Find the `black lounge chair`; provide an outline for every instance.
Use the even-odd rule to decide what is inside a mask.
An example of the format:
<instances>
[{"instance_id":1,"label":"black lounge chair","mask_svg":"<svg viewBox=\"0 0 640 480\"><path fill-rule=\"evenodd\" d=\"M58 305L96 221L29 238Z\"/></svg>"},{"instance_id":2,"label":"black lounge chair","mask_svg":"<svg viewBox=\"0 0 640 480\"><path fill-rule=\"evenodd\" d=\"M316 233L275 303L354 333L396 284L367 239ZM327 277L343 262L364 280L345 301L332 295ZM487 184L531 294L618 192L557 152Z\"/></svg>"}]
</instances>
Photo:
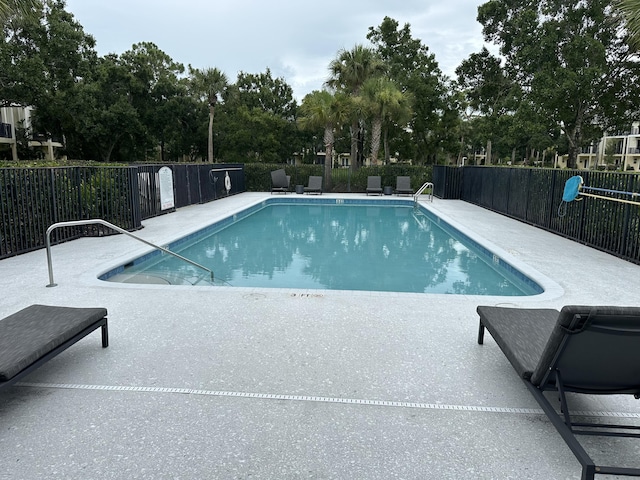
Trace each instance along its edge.
<instances>
[{"instance_id":1,"label":"black lounge chair","mask_svg":"<svg viewBox=\"0 0 640 480\"><path fill-rule=\"evenodd\" d=\"M322 184L323 176L310 176L309 179L308 186L304 188L304 192L309 193L322 194Z\"/></svg>"},{"instance_id":2,"label":"black lounge chair","mask_svg":"<svg viewBox=\"0 0 640 480\"><path fill-rule=\"evenodd\" d=\"M396 182L396 187L395 191L396 195L413 195L415 191L411 188L410 181L410 176L398 176Z\"/></svg>"},{"instance_id":3,"label":"black lounge chair","mask_svg":"<svg viewBox=\"0 0 640 480\"><path fill-rule=\"evenodd\" d=\"M290 188L290 176L287 176L284 169L279 169L271 172L271 178L272 184L271 191L272 195L274 192L281 193L288 193Z\"/></svg>"},{"instance_id":4,"label":"black lounge chair","mask_svg":"<svg viewBox=\"0 0 640 480\"><path fill-rule=\"evenodd\" d=\"M0 320L0 389L12 385L90 333L100 327L102 334L102 347L106 348L108 344L107 310L103 308L78 308L38 305L31 305L18 312Z\"/></svg>"},{"instance_id":5,"label":"black lounge chair","mask_svg":"<svg viewBox=\"0 0 640 480\"><path fill-rule=\"evenodd\" d=\"M382 195L383 191L381 184L381 176L368 176L367 182L367 186L366 191L367 195L371 194L375 194Z\"/></svg>"},{"instance_id":6,"label":"black lounge chair","mask_svg":"<svg viewBox=\"0 0 640 480\"><path fill-rule=\"evenodd\" d=\"M616 394L630 394L640 399L640 307L584 306L566 306L560 311L548 309L522 309L480 306L476 308L480 318L478 343L482 345L486 328L522 379L560 435L582 465L582 480L592 480L596 474L640 476L640 468L596 465L577 439L575 435L587 435L640 438L640 426L576 422L571 418L566 393L611 395ZM558 392L560 412L559 414L544 394L549 391Z\"/></svg>"}]
</instances>

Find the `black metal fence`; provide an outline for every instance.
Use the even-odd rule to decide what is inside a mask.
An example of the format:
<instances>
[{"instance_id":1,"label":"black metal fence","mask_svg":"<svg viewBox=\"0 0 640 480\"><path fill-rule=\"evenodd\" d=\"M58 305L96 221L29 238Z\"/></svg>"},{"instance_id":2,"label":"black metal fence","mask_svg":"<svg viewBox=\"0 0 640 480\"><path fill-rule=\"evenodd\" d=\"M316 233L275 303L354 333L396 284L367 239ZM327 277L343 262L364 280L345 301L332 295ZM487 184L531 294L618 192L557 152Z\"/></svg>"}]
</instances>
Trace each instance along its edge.
<instances>
[{"instance_id":1,"label":"black metal fence","mask_svg":"<svg viewBox=\"0 0 640 480\"><path fill-rule=\"evenodd\" d=\"M194 204L205 203L233 194L246 191L244 164L174 164L166 166L171 167L173 174L175 209ZM166 213L161 210L160 195L160 185L159 170L166 165L145 165L135 167L138 172L138 183L140 196L141 220ZM225 190L227 185L231 187L229 191ZM225 180L228 174L229 180Z\"/></svg>"},{"instance_id":2,"label":"black metal fence","mask_svg":"<svg viewBox=\"0 0 640 480\"><path fill-rule=\"evenodd\" d=\"M193 204L204 203L246 190L244 164L176 164L167 166L172 170L174 207L162 210L160 169L166 165L148 165L129 167L102 167L16 168L0 169L0 259L45 247L46 228L56 222L101 218L129 231L142 228L142 220ZM640 176L628 173L546 169L434 166L432 174L435 195L440 198L458 198L495 211L640 264L640 206L591 197L561 205L565 182L573 175L582 175L586 186L622 192L639 192ZM111 230L100 225L56 229L51 240L57 242L81 237L111 234ZM350 177L351 182L359 186L360 178ZM607 195L613 198L624 199L623 195ZM269 177L267 171L255 178Z\"/></svg>"},{"instance_id":3,"label":"black metal fence","mask_svg":"<svg viewBox=\"0 0 640 480\"><path fill-rule=\"evenodd\" d=\"M436 195L441 198L457 198L517 219L617 256L640 265L640 206L614 200L631 200L627 195L606 193L607 199L585 197L581 200L562 204L562 197L566 180L575 175L581 175L586 186L620 192L640 192L640 176L630 173L575 170L483 167L445 167L439 166L434 169L434 180Z\"/></svg>"},{"instance_id":4,"label":"black metal fence","mask_svg":"<svg viewBox=\"0 0 640 480\"><path fill-rule=\"evenodd\" d=\"M142 228L142 220L165 213L191 204L204 203L229 195L245 191L244 169L242 164L180 164L167 166L172 170L174 207L162 210L160 169L166 165L148 165L132 167L71 167L49 168L10 168L0 169L0 259L16 255L44 247L46 230L50 225L60 222L100 218L129 231ZM59 228L52 233L52 242L66 241L85 236L99 236L113 233L111 229L100 225Z\"/></svg>"},{"instance_id":5,"label":"black metal fence","mask_svg":"<svg viewBox=\"0 0 640 480\"><path fill-rule=\"evenodd\" d=\"M461 185L463 168L438 166L437 165L433 167L432 177L434 186L433 194L439 198L448 199L460 199Z\"/></svg>"}]
</instances>

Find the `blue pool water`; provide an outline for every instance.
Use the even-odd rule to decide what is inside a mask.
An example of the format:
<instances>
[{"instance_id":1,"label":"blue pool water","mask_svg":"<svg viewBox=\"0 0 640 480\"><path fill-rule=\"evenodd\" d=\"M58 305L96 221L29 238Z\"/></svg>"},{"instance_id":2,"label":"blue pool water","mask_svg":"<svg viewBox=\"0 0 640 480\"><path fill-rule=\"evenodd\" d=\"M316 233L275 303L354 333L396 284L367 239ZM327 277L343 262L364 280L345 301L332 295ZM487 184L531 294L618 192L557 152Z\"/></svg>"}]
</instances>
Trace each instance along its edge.
<instances>
[{"instance_id":1,"label":"blue pool water","mask_svg":"<svg viewBox=\"0 0 640 480\"><path fill-rule=\"evenodd\" d=\"M242 287L263 287L486 295L520 296L542 294L542 288L517 270L425 209L415 208L411 202L397 201L350 204L348 200L315 200L297 201L270 200L169 245L169 249L214 271L214 284ZM155 252L101 276L104 280L138 283L190 284L203 285L211 283L207 273L169 255Z\"/></svg>"}]
</instances>

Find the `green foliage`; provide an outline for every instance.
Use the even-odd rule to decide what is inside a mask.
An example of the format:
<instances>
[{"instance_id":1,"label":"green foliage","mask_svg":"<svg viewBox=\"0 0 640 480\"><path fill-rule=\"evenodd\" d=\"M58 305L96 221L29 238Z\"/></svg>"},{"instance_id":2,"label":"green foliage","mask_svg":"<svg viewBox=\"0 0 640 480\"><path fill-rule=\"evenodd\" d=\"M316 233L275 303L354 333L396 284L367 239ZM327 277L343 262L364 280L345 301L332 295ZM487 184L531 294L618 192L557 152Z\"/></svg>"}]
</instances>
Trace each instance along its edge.
<instances>
[{"instance_id":1,"label":"green foliage","mask_svg":"<svg viewBox=\"0 0 640 480\"><path fill-rule=\"evenodd\" d=\"M291 176L290 183L293 192L296 185L307 185L309 176L323 176L323 165L302 165L296 166L273 163L268 164L262 163L248 163L244 165L245 171L245 184L247 191L256 191L267 192L271 190L271 172L279 169L284 168L287 175Z\"/></svg>"},{"instance_id":2,"label":"green foliage","mask_svg":"<svg viewBox=\"0 0 640 480\"><path fill-rule=\"evenodd\" d=\"M293 89L281 78L273 78L270 69L267 68L266 72L259 74L239 73L235 84L225 91L224 101L232 106L243 105L250 109L255 109L269 113L284 119L293 120L296 114L297 104L293 96Z\"/></svg>"},{"instance_id":3,"label":"green foliage","mask_svg":"<svg viewBox=\"0 0 640 480\"><path fill-rule=\"evenodd\" d=\"M626 22L626 28L628 32L628 40L630 47L636 51L640 50L640 2L637 0L618 0L615 4L623 15Z\"/></svg>"},{"instance_id":4,"label":"green foliage","mask_svg":"<svg viewBox=\"0 0 640 480\"><path fill-rule=\"evenodd\" d=\"M388 75L403 91L411 94L413 115L409 124L411 135L407 135L401 124L390 130L390 152L398 151L404 159L412 159L417 163L433 163L440 152L453 155L456 151L443 151L443 146L450 144L451 125L449 121L449 115L453 107L445 82L434 56L420 40L412 37L409 23L400 28L396 20L386 17L378 28L370 27L367 37L375 47L377 52L387 67Z\"/></svg>"},{"instance_id":5,"label":"green foliage","mask_svg":"<svg viewBox=\"0 0 640 480\"><path fill-rule=\"evenodd\" d=\"M354 172L347 168L332 169L332 189L326 188L326 180L322 165L304 165L260 164L245 164L245 184L248 191L271 191L271 171L284 168L287 175L291 176L291 190L295 191L295 185L307 185L309 176L323 176L323 187L325 192L343 193L348 192L366 192L367 177L373 175L381 176L382 184L396 188L396 176L411 176L411 186L416 190L425 182L432 180L432 166L395 165L364 166Z\"/></svg>"},{"instance_id":6,"label":"green foliage","mask_svg":"<svg viewBox=\"0 0 640 480\"><path fill-rule=\"evenodd\" d=\"M0 168L0 259L44 246L46 229L53 223L86 219L100 218L128 230L140 227L133 224L136 217L133 213L132 195L139 195L138 191L131 191L132 180L131 175L137 174L129 168L105 167L58 167L54 168ZM70 227L57 230L52 237L53 241L73 239L91 230L93 234L102 234L107 232L101 227Z\"/></svg>"},{"instance_id":7,"label":"green foliage","mask_svg":"<svg viewBox=\"0 0 640 480\"><path fill-rule=\"evenodd\" d=\"M26 16L33 15L33 11L40 6L40 2L37 0L0 0L0 25L8 21L13 17L17 17L18 18Z\"/></svg>"},{"instance_id":8,"label":"green foliage","mask_svg":"<svg viewBox=\"0 0 640 480\"><path fill-rule=\"evenodd\" d=\"M636 0L589 0L571 3L552 0L492 0L479 7L478 16L486 39L500 47L499 57L485 49L471 55L457 70L458 84L452 84L444 77L427 45L412 36L410 24L401 25L389 16L366 34L373 48L360 45L341 50L330 64L331 121L314 119L314 105L298 107L291 88L283 78L274 78L268 68L262 73L239 72L235 83L229 84L225 75L216 68L199 69L189 66L187 79L184 67L151 42L141 42L122 55L97 56L94 40L66 9L64 0L24 1L0 2L3 34L0 43L0 65L12 65L0 70L0 104L33 105L33 132L66 141L61 155L104 162L175 161L209 158L227 162L282 162L301 155L305 162L313 162L318 151L351 152L351 167L356 168L366 155L376 158L380 135L386 163L392 155L416 164L436 164L471 156L491 141L495 158L525 158L550 148L569 153L571 163L580 148L601 137L603 130L618 130L640 111L640 90L628 86L640 83L640 67L634 50L625 41L637 31L638 6ZM394 84L404 97L398 110L363 86L368 82ZM28 138L20 138L19 157L35 155L27 146ZM470 118L470 111L483 118Z\"/></svg>"},{"instance_id":9,"label":"green foliage","mask_svg":"<svg viewBox=\"0 0 640 480\"><path fill-rule=\"evenodd\" d=\"M501 73L488 70L485 80L500 75L522 88L523 100L531 105L541 119L547 119L547 129L562 129L568 143L570 166L574 166L578 151L598 133L592 126L615 129L630 122L640 106L640 98L637 89L629 88L640 80L640 66L624 40L622 18L613 7L614 0L587 0L575 3L559 2L552 0L493 0L479 7L478 20L482 24L485 39L496 43L505 62Z\"/></svg>"},{"instance_id":10,"label":"green foliage","mask_svg":"<svg viewBox=\"0 0 640 480\"><path fill-rule=\"evenodd\" d=\"M224 102L219 108L219 118L216 141L217 148L216 157L228 163L249 162L272 163L287 159L292 159L295 152L300 151L302 144L296 123L297 104L293 97L293 90L280 78L273 79L268 69L265 74L259 75L240 73L236 84L228 86L223 96Z\"/></svg>"},{"instance_id":11,"label":"green foliage","mask_svg":"<svg viewBox=\"0 0 640 480\"><path fill-rule=\"evenodd\" d=\"M0 257L8 256L27 249L31 247L37 238L37 247L43 244L45 224L39 222L44 218L50 217L52 208L51 197L45 194L47 190L41 186L48 184L48 178L37 170L8 169L0 172L0 224L3 232L11 233L8 235L0 235ZM22 226L27 224L32 228L26 229Z\"/></svg>"},{"instance_id":12,"label":"green foliage","mask_svg":"<svg viewBox=\"0 0 640 480\"><path fill-rule=\"evenodd\" d=\"M0 99L18 104L38 106L32 121L36 132L45 132L55 137L62 138L70 113L65 110L67 101L78 80L90 75L97 58L94 48L95 40L89 35L85 34L81 27L65 9L64 0L46 0L37 15L25 17L6 24L0 44L0 57L3 65L13 65L12 69L0 69Z\"/></svg>"},{"instance_id":13,"label":"green foliage","mask_svg":"<svg viewBox=\"0 0 640 480\"><path fill-rule=\"evenodd\" d=\"M216 68L210 68L203 70L195 69L189 65L189 89L193 96L202 103L206 102L209 108L209 118L207 134L208 139L207 158L209 162L214 162L214 139L213 126L215 113L215 109L220 97L224 92L228 85L228 80L225 74Z\"/></svg>"},{"instance_id":14,"label":"green foliage","mask_svg":"<svg viewBox=\"0 0 640 480\"><path fill-rule=\"evenodd\" d=\"M341 49L337 57L329 64L330 78L326 84L343 95L348 99L346 111L351 124L350 129L351 140L350 151L350 165L352 170L356 170L360 165L363 159L363 152L358 143L359 137L361 133L364 114L361 107L360 96L362 87L368 79L381 75L385 72L386 66L374 50L357 44L352 50Z\"/></svg>"},{"instance_id":15,"label":"green foliage","mask_svg":"<svg viewBox=\"0 0 640 480\"><path fill-rule=\"evenodd\" d=\"M384 163L388 163L390 156L388 141L388 130L394 127L406 128L411 119L412 115L411 105L413 98L409 93L405 92L393 81L384 77L372 77L365 82L362 89L362 102L363 110L371 122L371 149L370 160L373 165L378 164L378 154L381 140L384 140Z\"/></svg>"}]
</instances>

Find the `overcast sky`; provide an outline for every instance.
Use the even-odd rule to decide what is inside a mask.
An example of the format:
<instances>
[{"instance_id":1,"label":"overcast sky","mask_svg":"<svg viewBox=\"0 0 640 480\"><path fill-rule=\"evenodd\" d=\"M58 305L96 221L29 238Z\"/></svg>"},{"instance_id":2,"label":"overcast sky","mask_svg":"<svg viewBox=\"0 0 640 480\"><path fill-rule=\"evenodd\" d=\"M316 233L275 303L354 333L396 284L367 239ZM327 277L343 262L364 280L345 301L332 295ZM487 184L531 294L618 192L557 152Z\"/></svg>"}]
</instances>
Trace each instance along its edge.
<instances>
[{"instance_id":1,"label":"overcast sky","mask_svg":"<svg viewBox=\"0 0 640 480\"><path fill-rule=\"evenodd\" d=\"M419 39L433 52L442 72L453 78L455 68L471 53L479 51L484 44L480 25L476 20L478 6L485 1L477 0L271 0L67 0L67 8L82 26L85 32L95 37L99 56L109 53L121 54L140 42L153 42L175 61L201 69L215 67L223 71L231 82L235 81L239 72L261 73L270 67L273 77L281 77L293 88L295 97L299 100L310 91L321 88L328 75L328 65L341 49L351 50L358 43L368 45L366 37L370 26L378 27L386 15L403 24L410 23L412 37Z\"/></svg>"}]
</instances>

